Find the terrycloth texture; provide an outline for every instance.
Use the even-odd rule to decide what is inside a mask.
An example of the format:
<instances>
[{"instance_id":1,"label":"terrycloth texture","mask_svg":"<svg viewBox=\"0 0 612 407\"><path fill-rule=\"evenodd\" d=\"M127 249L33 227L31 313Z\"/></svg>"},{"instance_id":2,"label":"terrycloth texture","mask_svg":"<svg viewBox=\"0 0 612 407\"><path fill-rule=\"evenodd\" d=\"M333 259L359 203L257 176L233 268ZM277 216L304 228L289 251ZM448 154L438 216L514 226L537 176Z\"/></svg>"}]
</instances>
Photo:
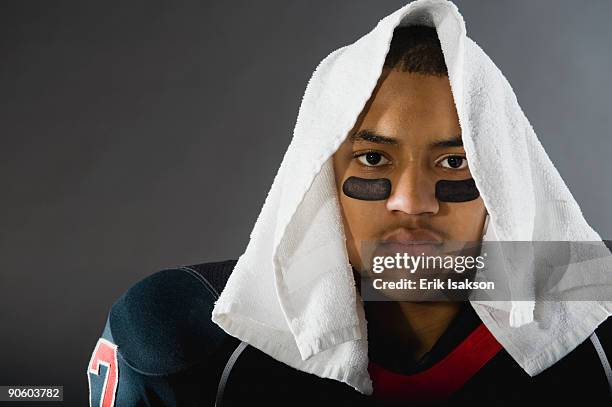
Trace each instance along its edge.
<instances>
[{"instance_id":1,"label":"terrycloth texture","mask_svg":"<svg viewBox=\"0 0 612 407\"><path fill-rule=\"evenodd\" d=\"M212 318L222 329L281 361L300 370L344 382L365 394L372 394L372 384L367 371L367 329L361 298L357 293L348 258L331 157L347 135L370 96L380 76L394 27L414 24L434 26L440 38L462 131L464 145L472 174L490 215L485 241L576 240L601 241L600 237L585 221L577 204L543 149L503 75L486 55L466 34L464 22L454 3L440 0L416 0L381 20L373 30L352 44L334 51L319 64L307 85L291 142L252 232L248 246L238 262L213 310ZM519 364L531 375L539 373L570 351L610 314L612 307L609 302L555 303L543 306L533 301L494 304L472 303L480 318ZM522 288L531 286L528 276L524 276ZM537 323L540 314L545 324ZM530 323L535 310L536 322Z\"/></svg>"}]
</instances>

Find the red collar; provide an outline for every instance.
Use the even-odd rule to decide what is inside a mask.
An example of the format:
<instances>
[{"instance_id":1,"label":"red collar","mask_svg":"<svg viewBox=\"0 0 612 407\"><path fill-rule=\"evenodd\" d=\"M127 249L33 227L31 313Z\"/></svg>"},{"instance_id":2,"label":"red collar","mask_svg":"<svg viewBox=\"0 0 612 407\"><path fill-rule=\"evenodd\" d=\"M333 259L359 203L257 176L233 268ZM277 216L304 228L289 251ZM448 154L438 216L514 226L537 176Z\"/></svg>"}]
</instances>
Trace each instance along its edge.
<instances>
[{"instance_id":1,"label":"red collar","mask_svg":"<svg viewBox=\"0 0 612 407\"><path fill-rule=\"evenodd\" d=\"M426 370L410 375L399 374L388 370L372 361L369 362L368 368L374 389L373 397L391 400L432 401L446 399L460 388L503 348L482 322L474 331L444 358Z\"/></svg>"}]
</instances>

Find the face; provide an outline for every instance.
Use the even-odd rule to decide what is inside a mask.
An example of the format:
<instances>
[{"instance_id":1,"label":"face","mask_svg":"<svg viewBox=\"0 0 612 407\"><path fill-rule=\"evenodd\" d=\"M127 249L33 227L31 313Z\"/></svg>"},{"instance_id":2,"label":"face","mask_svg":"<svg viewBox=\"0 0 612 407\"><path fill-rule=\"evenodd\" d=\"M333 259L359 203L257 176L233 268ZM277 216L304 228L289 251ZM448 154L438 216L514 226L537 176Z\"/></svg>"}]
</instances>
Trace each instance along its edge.
<instances>
[{"instance_id":1,"label":"face","mask_svg":"<svg viewBox=\"0 0 612 407\"><path fill-rule=\"evenodd\" d=\"M468 180L472 178L461 139L461 131L448 78L386 69L382 73L377 86L353 128L333 157L336 183L343 216L350 262L357 270L362 270L362 242L375 241L480 241L486 214L481 196L458 200L440 199L435 187L444 184L463 185L446 181ZM347 194L347 185L357 179L365 180L374 192L374 199L368 200L362 196ZM381 195L381 190L391 187L389 193Z\"/></svg>"}]
</instances>

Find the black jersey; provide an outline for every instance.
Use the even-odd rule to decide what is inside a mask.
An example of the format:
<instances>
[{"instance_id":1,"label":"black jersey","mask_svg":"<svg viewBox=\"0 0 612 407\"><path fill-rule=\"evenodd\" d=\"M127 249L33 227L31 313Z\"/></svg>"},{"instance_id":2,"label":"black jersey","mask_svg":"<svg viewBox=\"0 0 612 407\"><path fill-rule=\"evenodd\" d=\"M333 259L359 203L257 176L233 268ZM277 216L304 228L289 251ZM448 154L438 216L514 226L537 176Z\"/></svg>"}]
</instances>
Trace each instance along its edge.
<instances>
[{"instance_id":1,"label":"black jersey","mask_svg":"<svg viewBox=\"0 0 612 407\"><path fill-rule=\"evenodd\" d=\"M102 335L94 349L88 368L91 407L172 406L314 405L319 406L365 406L416 405L406 399L400 404L388 402L373 395L363 395L344 383L300 371L274 359L261 351L227 334L210 319L214 304L237 261L230 260L162 270L137 283L115 302L111 308ZM549 405L564 405L582 403L588 405L611 405L608 356L612 347L612 324L609 319L596 328L596 335L585 341L557 363L535 377L530 377L502 348L444 401L433 405L531 405L538 399ZM421 374L434 367L478 327L481 323L471 307L465 306L427 355L416 365L393 364L383 358L376 360L390 370L405 375Z\"/></svg>"}]
</instances>

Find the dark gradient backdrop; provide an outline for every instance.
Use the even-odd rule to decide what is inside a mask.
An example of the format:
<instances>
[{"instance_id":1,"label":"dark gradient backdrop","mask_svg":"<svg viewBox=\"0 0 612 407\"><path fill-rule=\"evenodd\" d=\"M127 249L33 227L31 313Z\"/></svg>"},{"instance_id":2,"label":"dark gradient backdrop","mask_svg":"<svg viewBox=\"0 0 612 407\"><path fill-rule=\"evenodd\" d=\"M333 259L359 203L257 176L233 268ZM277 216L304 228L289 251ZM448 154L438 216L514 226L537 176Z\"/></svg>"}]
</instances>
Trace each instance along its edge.
<instances>
[{"instance_id":1,"label":"dark gradient backdrop","mask_svg":"<svg viewBox=\"0 0 612 407\"><path fill-rule=\"evenodd\" d=\"M53 384L65 386L65 406L87 405L86 365L111 304L129 285L159 269L170 266L238 257L246 246L249 235L288 144L306 82L319 61L331 51L353 41L374 27L378 20L404 4L401 0L283 1L120 2L34 1L3 1L0 6L0 93L1 97L0 199L0 384ZM458 1L467 23L468 33L492 58L508 78L539 137L583 209L588 222L605 238L612 238L611 131L612 10L611 1L482 1Z\"/></svg>"}]
</instances>

